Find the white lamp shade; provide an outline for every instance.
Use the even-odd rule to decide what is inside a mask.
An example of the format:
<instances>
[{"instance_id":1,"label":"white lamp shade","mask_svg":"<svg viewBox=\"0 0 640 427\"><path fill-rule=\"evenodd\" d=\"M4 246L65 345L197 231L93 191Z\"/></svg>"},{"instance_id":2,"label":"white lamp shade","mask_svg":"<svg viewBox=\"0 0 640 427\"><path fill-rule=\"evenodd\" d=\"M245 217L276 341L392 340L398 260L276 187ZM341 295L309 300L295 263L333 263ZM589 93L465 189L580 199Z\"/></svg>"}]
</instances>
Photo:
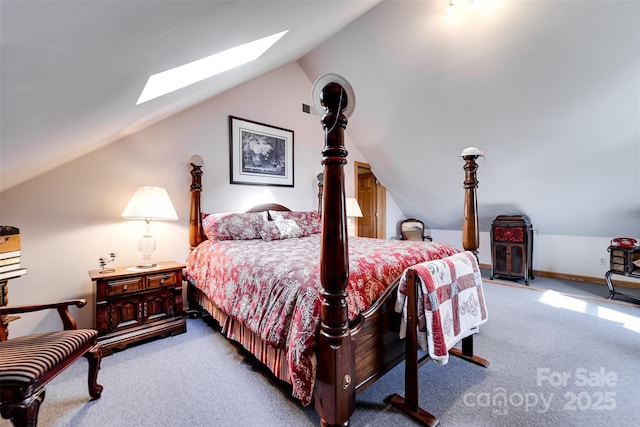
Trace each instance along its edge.
<instances>
[{"instance_id":1,"label":"white lamp shade","mask_svg":"<svg viewBox=\"0 0 640 427\"><path fill-rule=\"evenodd\" d=\"M346 200L346 216L349 217L363 217L363 215L358 203L356 199L352 197L348 197Z\"/></svg>"},{"instance_id":2,"label":"white lamp shade","mask_svg":"<svg viewBox=\"0 0 640 427\"><path fill-rule=\"evenodd\" d=\"M122 213L121 217L125 219L163 220L177 220L178 218L176 211L166 190L162 187L150 186L140 186L136 191Z\"/></svg>"}]
</instances>

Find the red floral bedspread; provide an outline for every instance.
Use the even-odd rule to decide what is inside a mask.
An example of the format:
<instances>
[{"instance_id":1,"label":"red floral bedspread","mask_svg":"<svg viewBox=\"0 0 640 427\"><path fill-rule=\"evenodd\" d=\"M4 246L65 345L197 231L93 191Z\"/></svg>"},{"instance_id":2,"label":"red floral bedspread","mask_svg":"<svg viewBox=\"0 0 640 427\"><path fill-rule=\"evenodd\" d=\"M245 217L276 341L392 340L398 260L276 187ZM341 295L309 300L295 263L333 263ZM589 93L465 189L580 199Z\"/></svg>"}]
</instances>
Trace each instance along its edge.
<instances>
[{"instance_id":1,"label":"red floral bedspread","mask_svg":"<svg viewBox=\"0 0 640 427\"><path fill-rule=\"evenodd\" d=\"M205 241L190 253L186 263L187 277L193 282L219 307L271 345L285 349L290 370L294 394L305 406L310 402L315 376L315 367L312 361L319 320L321 287L319 273L320 234L307 237L268 241L260 239L246 240ZM406 267L425 261L451 255L459 251L452 247L439 243L361 238L349 237L349 279L347 300L350 320L369 307L387 287L398 279Z\"/></svg>"}]
</instances>

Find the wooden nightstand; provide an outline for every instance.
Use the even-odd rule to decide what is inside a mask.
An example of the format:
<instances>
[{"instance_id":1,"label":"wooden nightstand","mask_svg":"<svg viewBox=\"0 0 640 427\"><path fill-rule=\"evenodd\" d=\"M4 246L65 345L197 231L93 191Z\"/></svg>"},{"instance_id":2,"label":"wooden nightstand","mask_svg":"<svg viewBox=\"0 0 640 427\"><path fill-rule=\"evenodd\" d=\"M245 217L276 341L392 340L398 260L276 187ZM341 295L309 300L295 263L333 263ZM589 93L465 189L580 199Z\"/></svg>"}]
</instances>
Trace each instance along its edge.
<instances>
[{"instance_id":1,"label":"wooden nightstand","mask_svg":"<svg viewBox=\"0 0 640 427\"><path fill-rule=\"evenodd\" d=\"M160 262L156 268L141 269L134 266L118 267L115 271L105 272L99 269L89 271L90 277L95 283L95 328L99 333L99 340L105 356L111 354L114 349L124 349L127 345L154 337L164 337L186 332L186 321L182 314L182 271L185 265L174 261Z\"/></svg>"}]
</instances>

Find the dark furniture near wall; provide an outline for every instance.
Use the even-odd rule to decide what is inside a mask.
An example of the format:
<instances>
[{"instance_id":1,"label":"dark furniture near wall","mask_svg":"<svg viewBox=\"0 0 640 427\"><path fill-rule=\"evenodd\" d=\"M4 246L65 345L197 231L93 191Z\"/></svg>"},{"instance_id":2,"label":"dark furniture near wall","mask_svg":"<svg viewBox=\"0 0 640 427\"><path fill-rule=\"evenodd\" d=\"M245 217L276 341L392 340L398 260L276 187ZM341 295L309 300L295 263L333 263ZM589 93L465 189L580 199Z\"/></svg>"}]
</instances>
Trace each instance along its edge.
<instances>
[{"instance_id":1,"label":"dark furniture near wall","mask_svg":"<svg viewBox=\"0 0 640 427\"><path fill-rule=\"evenodd\" d=\"M88 386L90 396L94 399L100 398L103 387L96 382L102 355L100 346L97 342L97 331L90 329L76 329L76 324L67 307L74 305L81 307L87 303L84 299L78 299L49 304L0 307L0 316L10 315L49 309L57 309L64 327L63 331L41 333L19 337L8 340L4 330L0 327L0 416L11 421L16 426L36 427L39 408L45 397L45 387L55 377L82 356L89 360Z\"/></svg>"},{"instance_id":2,"label":"dark furniture near wall","mask_svg":"<svg viewBox=\"0 0 640 427\"><path fill-rule=\"evenodd\" d=\"M524 215L498 215L492 223L491 234L491 250L492 256L491 279L497 276L513 279L521 279L527 286L529 280L534 278L532 266L533 242L533 231L531 223L528 217Z\"/></svg>"},{"instance_id":3,"label":"dark furniture near wall","mask_svg":"<svg viewBox=\"0 0 640 427\"><path fill-rule=\"evenodd\" d=\"M114 349L124 349L127 345L154 337L163 337L186 332L186 320L181 313L183 309L182 298L182 270L186 265L174 261L160 262L157 268L140 269L133 266L116 268L112 273L101 270L91 270L89 273L96 286L95 326L99 333L98 339L101 344L105 355L111 354Z\"/></svg>"},{"instance_id":4,"label":"dark furniture near wall","mask_svg":"<svg viewBox=\"0 0 640 427\"><path fill-rule=\"evenodd\" d=\"M616 290L612 281L611 275L617 275L640 279L640 267L633 263L640 261L640 246L636 246L631 248L626 248L615 246L609 246L608 250L610 254L610 270L605 274L605 278L609 291L608 299L613 299L616 294L621 295L639 301L640 300L637 296L626 294Z\"/></svg>"},{"instance_id":5,"label":"dark furniture near wall","mask_svg":"<svg viewBox=\"0 0 640 427\"><path fill-rule=\"evenodd\" d=\"M400 222L400 231L402 239L403 240L426 241L424 240L432 241L431 236L425 234L425 228L424 223L420 220L413 218L409 218L404 220Z\"/></svg>"}]
</instances>

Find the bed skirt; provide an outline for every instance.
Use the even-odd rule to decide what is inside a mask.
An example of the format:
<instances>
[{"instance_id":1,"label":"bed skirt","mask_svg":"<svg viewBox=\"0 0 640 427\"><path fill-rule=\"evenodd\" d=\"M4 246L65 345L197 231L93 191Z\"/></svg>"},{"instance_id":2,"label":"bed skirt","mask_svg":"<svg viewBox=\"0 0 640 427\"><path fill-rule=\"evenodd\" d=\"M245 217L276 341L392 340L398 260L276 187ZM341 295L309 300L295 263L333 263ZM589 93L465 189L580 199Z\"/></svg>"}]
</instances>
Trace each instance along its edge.
<instances>
[{"instance_id":1,"label":"bed skirt","mask_svg":"<svg viewBox=\"0 0 640 427\"><path fill-rule=\"evenodd\" d=\"M229 339L237 342L245 349L259 360L263 364L280 380L288 384L291 384L290 374L285 351L271 346L263 341L254 333L219 308L199 289L194 286L190 285L191 289L191 296L193 300L202 306L220 325L222 334Z\"/></svg>"}]
</instances>

